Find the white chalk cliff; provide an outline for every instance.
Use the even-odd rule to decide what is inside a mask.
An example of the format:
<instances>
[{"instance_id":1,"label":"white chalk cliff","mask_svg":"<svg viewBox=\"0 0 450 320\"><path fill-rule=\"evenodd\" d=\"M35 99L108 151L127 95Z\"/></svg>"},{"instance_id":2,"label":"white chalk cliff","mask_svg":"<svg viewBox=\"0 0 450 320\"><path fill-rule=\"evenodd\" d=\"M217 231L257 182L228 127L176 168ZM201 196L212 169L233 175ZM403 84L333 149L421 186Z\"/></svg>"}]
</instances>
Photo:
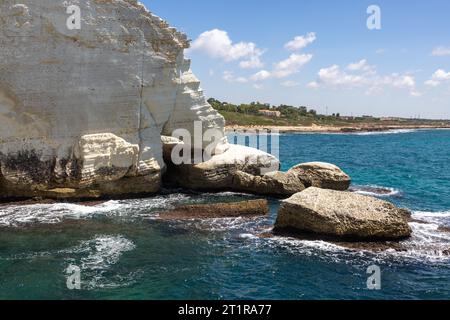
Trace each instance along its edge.
<instances>
[{"instance_id":1,"label":"white chalk cliff","mask_svg":"<svg viewBox=\"0 0 450 320\"><path fill-rule=\"evenodd\" d=\"M0 0L0 197L84 197L155 192L160 189L162 173L165 167L162 155L161 135L170 136L175 129L186 129L193 133L195 121L201 121L203 129L216 128L223 132L224 120L206 101L197 79L190 70L190 61L184 58L184 50L190 46L187 37L147 10L135 0ZM81 29L71 30L66 23L70 15L66 10L72 4L81 8ZM226 137L222 139L220 150L225 151L227 147Z\"/></svg>"}]
</instances>

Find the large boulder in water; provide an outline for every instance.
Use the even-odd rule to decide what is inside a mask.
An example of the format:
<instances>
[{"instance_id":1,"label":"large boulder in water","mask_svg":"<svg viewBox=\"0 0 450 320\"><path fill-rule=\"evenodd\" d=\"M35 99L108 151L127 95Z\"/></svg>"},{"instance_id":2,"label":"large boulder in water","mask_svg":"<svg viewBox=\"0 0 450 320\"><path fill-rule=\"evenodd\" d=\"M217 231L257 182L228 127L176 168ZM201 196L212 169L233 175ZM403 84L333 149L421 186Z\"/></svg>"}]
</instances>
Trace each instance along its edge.
<instances>
[{"instance_id":1,"label":"large boulder in water","mask_svg":"<svg viewBox=\"0 0 450 320\"><path fill-rule=\"evenodd\" d=\"M261 176L257 176L247 173L238 170L233 177L233 187L235 190L265 195L284 196L290 196L296 193L303 191L305 188L304 184L300 181L294 173L289 173L277 171L267 173Z\"/></svg>"},{"instance_id":2,"label":"large boulder in water","mask_svg":"<svg viewBox=\"0 0 450 320\"><path fill-rule=\"evenodd\" d=\"M288 173L295 174L306 187L313 187L344 191L348 189L351 184L351 180L350 176L337 166L332 164L320 162L309 162L311 163L306 163L295 166L288 171Z\"/></svg>"},{"instance_id":3,"label":"large boulder in water","mask_svg":"<svg viewBox=\"0 0 450 320\"><path fill-rule=\"evenodd\" d=\"M409 237L412 231L408 223L410 213L406 210L398 208L392 204L375 198L347 192L328 190L311 187L304 191L296 194L283 202L279 211L274 230L278 233L291 233L325 239L329 238L348 241L369 241L392 240L401 240Z\"/></svg>"},{"instance_id":4,"label":"large boulder in water","mask_svg":"<svg viewBox=\"0 0 450 320\"><path fill-rule=\"evenodd\" d=\"M247 174L251 177L261 176L270 172L277 171L280 166L279 160L275 157L265 152L244 146L236 145L230 145L226 151L220 154L216 154L206 161L198 163L183 163L175 166L172 162L174 148L177 144L174 138L163 138L164 146L164 158L168 166L168 171L166 176L166 180L179 186L190 189L197 190L219 191L228 190L245 191L236 184L236 174L241 173ZM179 144L184 144L180 140Z\"/></svg>"},{"instance_id":5,"label":"large boulder in water","mask_svg":"<svg viewBox=\"0 0 450 320\"><path fill-rule=\"evenodd\" d=\"M224 132L224 118L207 103L197 79L190 70L190 61L184 58L184 50L189 47L188 38L148 11L136 0L81 1L27 0L1 0L0 8L0 197L59 197L57 190L71 190L62 194L67 198L154 192L159 190L161 183L161 172L165 167L162 154L161 134L170 136L175 129L185 129L193 135L196 122L205 131L211 128ZM81 11L81 29L70 27L68 6L75 3ZM222 137L221 150L226 150L226 138Z\"/></svg>"}]
</instances>

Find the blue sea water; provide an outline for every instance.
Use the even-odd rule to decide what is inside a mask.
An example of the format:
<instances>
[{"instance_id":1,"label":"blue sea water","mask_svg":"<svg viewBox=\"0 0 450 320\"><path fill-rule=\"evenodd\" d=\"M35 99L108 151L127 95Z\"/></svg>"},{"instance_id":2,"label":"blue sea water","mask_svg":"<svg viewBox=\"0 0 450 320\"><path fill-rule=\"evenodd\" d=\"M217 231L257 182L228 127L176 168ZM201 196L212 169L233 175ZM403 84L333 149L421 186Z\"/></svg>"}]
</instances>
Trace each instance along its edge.
<instances>
[{"instance_id":1,"label":"blue sea water","mask_svg":"<svg viewBox=\"0 0 450 320\"><path fill-rule=\"evenodd\" d=\"M0 207L0 299L450 299L450 257L443 252L450 249L450 233L439 231L441 226L450 226L450 130L429 130L368 134L281 134L280 139L280 156L285 170L298 163L312 161L334 162L351 175L354 182L353 191L378 196L412 210L414 218L428 223L411 222L414 237L402 243L403 251L390 250L379 252L346 249L330 243L318 241L304 241L288 238L260 238L259 234L270 231L280 200L270 198L271 218L245 219L217 219L205 221L171 222L156 220L157 212L184 203L203 203L250 199L255 196L232 193L209 194L176 192L150 198L108 202L94 206L85 206L78 204L42 204ZM382 290L367 290L367 267L377 264L381 269ZM66 270L71 265L80 268L81 290L68 290L66 283L67 277ZM379 194L377 187L387 189L389 194Z\"/></svg>"}]
</instances>

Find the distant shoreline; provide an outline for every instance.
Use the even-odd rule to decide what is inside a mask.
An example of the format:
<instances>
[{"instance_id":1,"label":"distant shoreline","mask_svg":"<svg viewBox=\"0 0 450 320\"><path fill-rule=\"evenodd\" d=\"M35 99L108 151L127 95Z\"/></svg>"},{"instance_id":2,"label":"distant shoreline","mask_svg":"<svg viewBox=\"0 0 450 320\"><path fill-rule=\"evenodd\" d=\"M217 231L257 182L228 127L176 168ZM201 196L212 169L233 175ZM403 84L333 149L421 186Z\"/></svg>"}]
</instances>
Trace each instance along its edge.
<instances>
[{"instance_id":1,"label":"distant shoreline","mask_svg":"<svg viewBox=\"0 0 450 320\"><path fill-rule=\"evenodd\" d=\"M379 126L356 125L348 126L326 126L322 125L302 126L279 126L247 125L243 126L239 125L230 125L225 128L227 133L247 131L277 131L281 133L357 133L384 132L399 130L405 130L450 129L450 125L445 126L431 125L401 125Z\"/></svg>"}]
</instances>

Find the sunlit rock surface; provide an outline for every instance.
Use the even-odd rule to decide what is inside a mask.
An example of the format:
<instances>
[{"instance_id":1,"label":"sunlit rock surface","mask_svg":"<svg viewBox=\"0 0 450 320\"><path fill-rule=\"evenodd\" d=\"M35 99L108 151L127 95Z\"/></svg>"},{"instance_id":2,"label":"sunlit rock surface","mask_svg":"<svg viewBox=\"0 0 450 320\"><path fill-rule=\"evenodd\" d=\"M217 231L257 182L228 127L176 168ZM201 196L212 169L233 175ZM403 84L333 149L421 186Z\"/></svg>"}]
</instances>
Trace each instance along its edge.
<instances>
[{"instance_id":1,"label":"sunlit rock surface","mask_svg":"<svg viewBox=\"0 0 450 320\"><path fill-rule=\"evenodd\" d=\"M183 53L189 44L186 36L169 26L166 22L150 13L135 0L86 0L82 1L26 0L1 0L0 8L0 198L38 196L67 198L154 192L160 188L161 172L165 166L162 156L161 134L171 135L173 130L181 128L193 133L194 121L201 121L203 129L217 128L223 132L224 120L206 101L197 79L190 70L190 61L185 59ZM81 8L81 30L71 30L67 25L67 7L73 4ZM222 139L222 149L226 150L226 139Z\"/></svg>"}]
</instances>

